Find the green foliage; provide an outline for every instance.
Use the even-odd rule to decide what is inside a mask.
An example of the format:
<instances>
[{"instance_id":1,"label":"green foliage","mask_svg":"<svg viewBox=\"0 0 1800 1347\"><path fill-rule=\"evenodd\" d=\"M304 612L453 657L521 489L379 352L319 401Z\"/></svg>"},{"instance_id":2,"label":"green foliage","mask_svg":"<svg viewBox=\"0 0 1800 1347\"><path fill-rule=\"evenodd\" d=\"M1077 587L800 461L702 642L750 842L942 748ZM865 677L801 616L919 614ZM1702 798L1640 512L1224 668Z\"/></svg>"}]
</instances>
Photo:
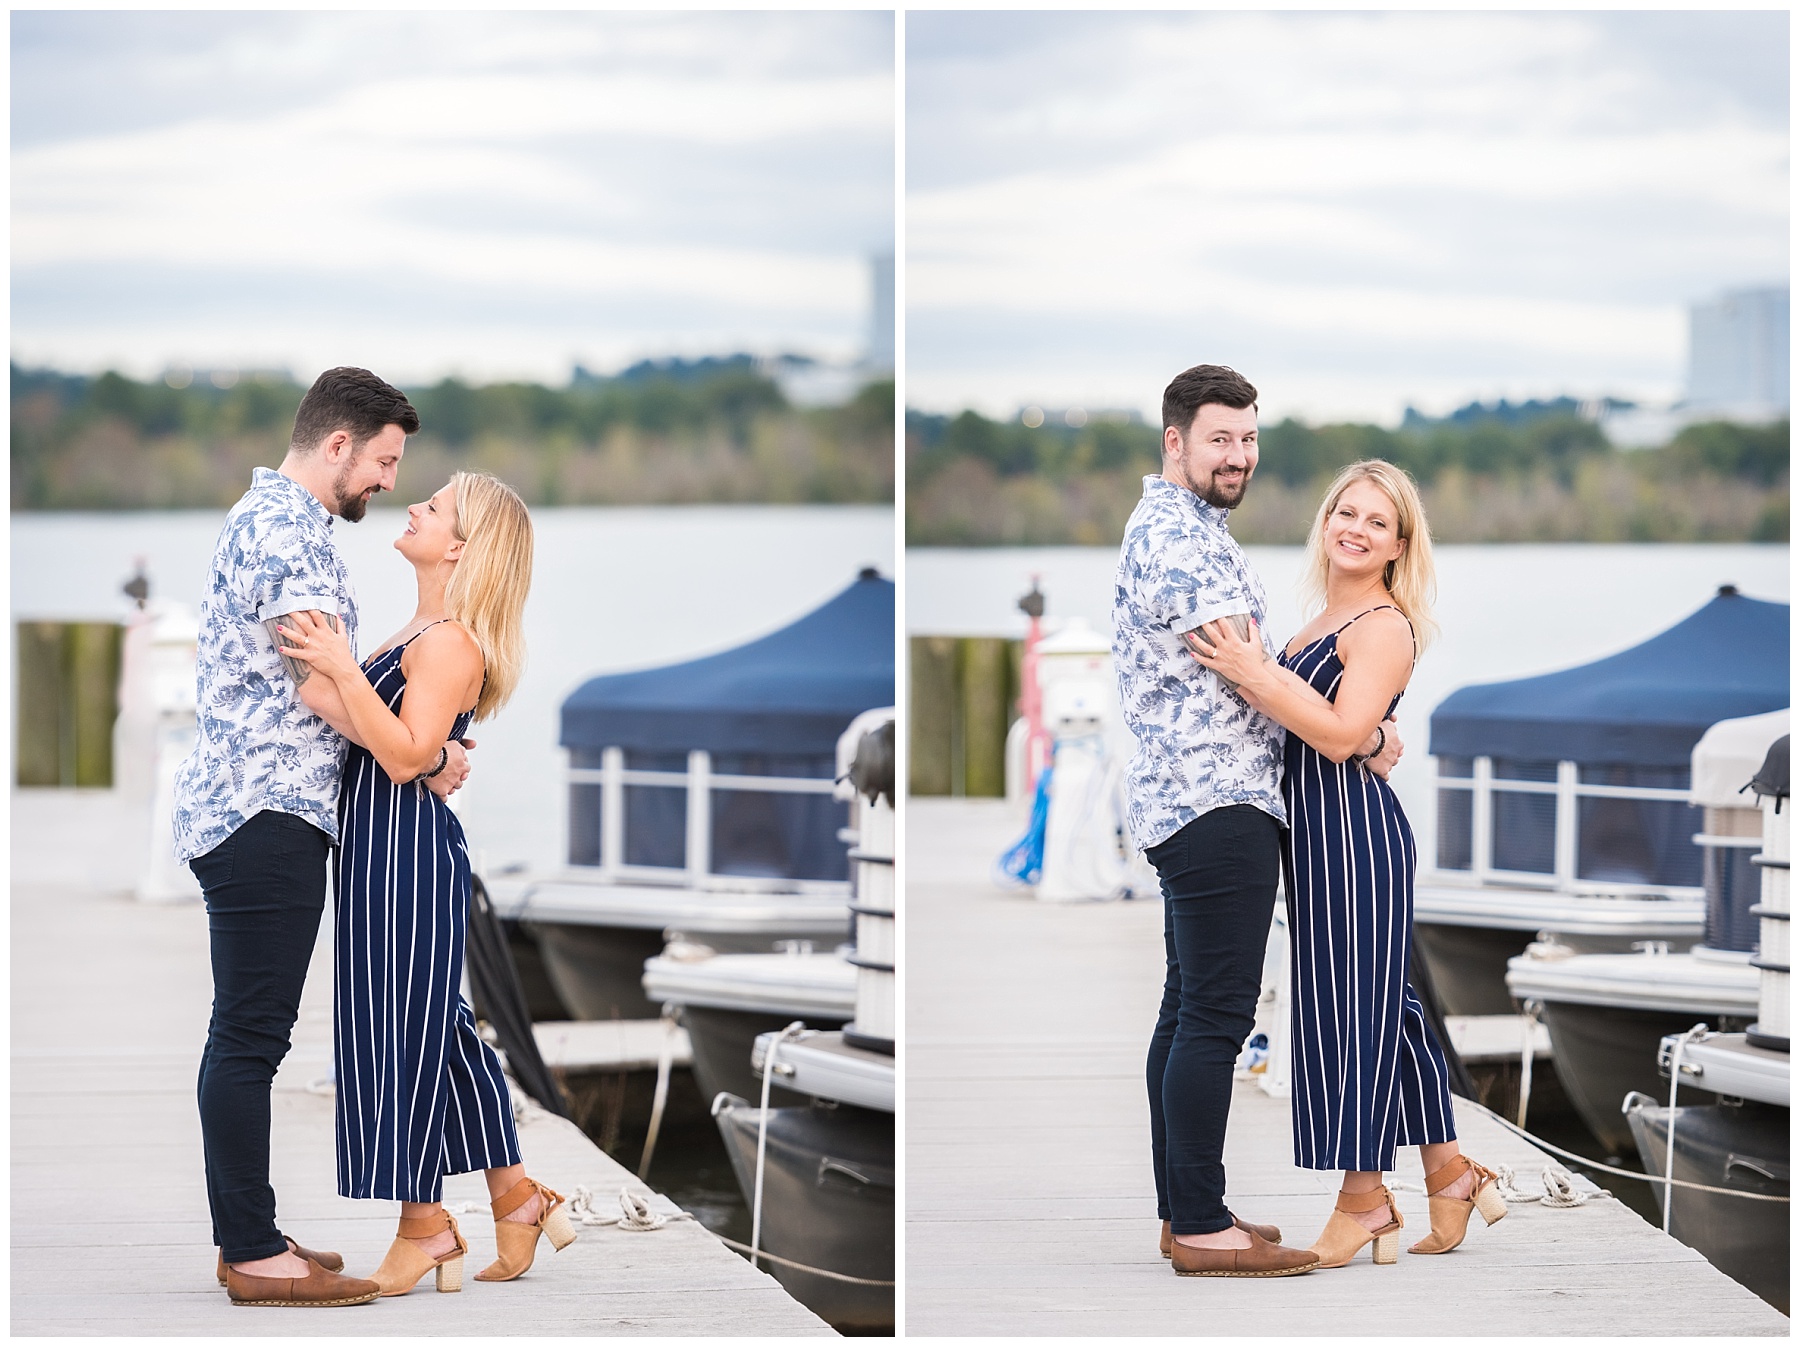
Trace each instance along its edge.
<instances>
[{"instance_id":1,"label":"green foliage","mask_svg":"<svg viewBox=\"0 0 1800 1347\"><path fill-rule=\"evenodd\" d=\"M566 389L520 382L481 385L450 377L407 393L421 415L422 431L408 442L409 477L476 466L498 472L532 503L591 504L717 501L881 501L893 499L893 380L868 384L842 407L796 409L747 356L689 362L644 363L613 379L580 373ZM242 492L252 466L279 464L304 388L246 377L227 390L204 381L179 389L108 372L93 378L19 369L12 366L13 508L19 509L200 507L228 504Z\"/></svg>"},{"instance_id":2,"label":"green foliage","mask_svg":"<svg viewBox=\"0 0 1800 1347\"><path fill-rule=\"evenodd\" d=\"M1232 525L1244 542L1302 542L1325 486L1342 466L1379 457L1406 469L1424 491L1435 537L1442 541L1682 539L1780 541L1787 539L1788 425L1696 424L1659 449L1616 451L1596 425L1558 402L1530 416L1471 416L1435 422L1413 417L1398 431L1367 424L1310 425L1291 419L1262 427L1256 485ZM1078 430L1049 423L1034 429L965 411L955 417L907 413L908 539L912 545L1114 544L1141 492L1139 477L1160 471L1160 432L1144 423L1094 422Z\"/></svg>"}]
</instances>

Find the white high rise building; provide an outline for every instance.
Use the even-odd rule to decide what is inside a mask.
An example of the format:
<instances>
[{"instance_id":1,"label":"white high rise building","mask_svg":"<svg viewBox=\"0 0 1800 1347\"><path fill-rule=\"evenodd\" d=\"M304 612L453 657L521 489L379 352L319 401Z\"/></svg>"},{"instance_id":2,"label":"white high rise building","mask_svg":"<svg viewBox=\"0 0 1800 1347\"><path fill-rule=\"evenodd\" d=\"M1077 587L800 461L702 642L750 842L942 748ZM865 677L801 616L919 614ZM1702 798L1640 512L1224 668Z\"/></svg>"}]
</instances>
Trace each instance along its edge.
<instances>
[{"instance_id":1,"label":"white high rise building","mask_svg":"<svg viewBox=\"0 0 1800 1347\"><path fill-rule=\"evenodd\" d=\"M1769 420L1787 413L1789 405L1789 288L1773 286L1736 290L1690 306L1690 346L1685 410L1710 412L1740 420Z\"/></svg>"}]
</instances>

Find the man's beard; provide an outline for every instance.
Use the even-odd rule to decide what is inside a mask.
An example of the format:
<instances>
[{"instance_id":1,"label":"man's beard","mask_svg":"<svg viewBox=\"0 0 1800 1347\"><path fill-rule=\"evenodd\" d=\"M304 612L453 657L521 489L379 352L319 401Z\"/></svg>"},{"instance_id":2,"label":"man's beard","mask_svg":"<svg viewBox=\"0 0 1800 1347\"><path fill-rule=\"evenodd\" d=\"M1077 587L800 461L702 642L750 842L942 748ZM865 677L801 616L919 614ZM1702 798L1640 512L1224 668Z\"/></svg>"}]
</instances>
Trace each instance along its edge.
<instances>
[{"instance_id":1,"label":"man's beard","mask_svg":"<svg viewBox=\"0 0 1800 1347\"><path fill-rule=\"evenodd\" d=\"M349 523L360 522L365 516L368 500L362 493L347 494L345 488L361 454L357 452L343 466L331 485L337 506L337 515Z\"/></svg>"},{"instance_id":2,"label":"man's beard","mask_svg":"<svg viewBox=\"0 0 1800 1347\"><path fill-rule=\"evenodd\" d=\"M1203 500L1216 508L1227 510L1233 509L1240 505L1247 491L1250 474L1246 473L1239 476L1234 482L1226 483L1220 482L1216 477L1209 479L1204 489L1195 492Z\"/></svg>"}]
</instances>

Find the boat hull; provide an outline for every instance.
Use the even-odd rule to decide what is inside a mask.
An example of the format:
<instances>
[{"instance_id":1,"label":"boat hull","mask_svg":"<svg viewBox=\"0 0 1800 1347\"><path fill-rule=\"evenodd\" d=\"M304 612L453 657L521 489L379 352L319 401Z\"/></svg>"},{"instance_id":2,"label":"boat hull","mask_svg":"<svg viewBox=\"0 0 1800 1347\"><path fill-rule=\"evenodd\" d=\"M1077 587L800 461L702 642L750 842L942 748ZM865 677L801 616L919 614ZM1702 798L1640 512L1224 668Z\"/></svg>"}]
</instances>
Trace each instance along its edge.
<instances>
[{"instance_id":1,"label":"boat hull","mask_svg":"<svg viewBox=\"0 0 1800 1347\"><path fill-rule=\"evenodd\" d=\"M763 1185L761 1247L769 1253L810 1267L874 1281L893 1282L895 1253L894 1120L891 1114L850 1106L813 1105L769 1110ZM842 1333L891 1333L894 1323L893 1286L861 1285L774 1263L763 1265L789 1293ZM730 1096L718 1103L715 1117L746 1199L754 1204L757 1142L762 1110Z\"/></svg>"},{"instance_id":2,"label":"boat hull","mask_svg":"<svg viewBox=\"0 0 1800 1347\"><path fill-rule=\"evenodd\" d=\"M1727 1032L1743 1028L1743 1020L1679 1010L1622 1007L1545 1000L1542 1013L1553 1044L1559 1079L1581 1119L1611 1156L1630 1155L1635 1145L1630 1124L1621 1112L1622 1101L1634 1090L1654 1098L1667 1096L1668 1082L1660 1076L1657 1064L1662 1037L1682 1033L1702 1018L1716 1030ZM1694 1103L1715 1103L1718 1096L1695 1088L1692 1092Z\"/></svg>"},{"instance_id":3,"label":"boat hull","mask_svg":"<svg viewBox=\"0 0 1800 1347\"><path fill-rule=\"evenodd\" d=\"M641 986L644 961L662 952L664 941L661 929L529 922L522 923L537 942L548 978L574 1020L658 1019L662 1009L647 998Z\"/></svg>"},{"instance_id":4,"label":"boat hull","mask_svg":"<svg viewBox=\"0 0 1800 1347\"><path fill-rule=\"evenodd\" d=\"M1688 1092L1681 1090L1675 1112L1675 1178L1749 1193L1788 1194L1789 1108L1749 1101L1737 1106L1679 1104ZM1678 1187L1674 1193L1669 1233L1786 1315L1789 1311L1789 1209L1787 1203L1756 1201ZM1669 1109L1648 1105L1633 1109L1627 1120L1647 1173L1664 1174L1668 1155Z\"/></svg>"},{"instance_id":5,"label":"boat hull","mask_svg":"<svg viewBox=\"0 0 1800 1347\"><path fill-rule=\"evenodd\" d=\"M816 1029L838 1029L848 1018L809 1012L783 1013L741 1011L689 1004L684 1006L681 1014L690 1036L695 1079L709 1100L724 1092L760 1101L762 1082L751 1063L757 1036L780 1030L797 1018ZM777 1108L810 1104L809 1097L781 1087L778 1078L771 1090L771 1105Z\"/></svg>"}]
</instances>

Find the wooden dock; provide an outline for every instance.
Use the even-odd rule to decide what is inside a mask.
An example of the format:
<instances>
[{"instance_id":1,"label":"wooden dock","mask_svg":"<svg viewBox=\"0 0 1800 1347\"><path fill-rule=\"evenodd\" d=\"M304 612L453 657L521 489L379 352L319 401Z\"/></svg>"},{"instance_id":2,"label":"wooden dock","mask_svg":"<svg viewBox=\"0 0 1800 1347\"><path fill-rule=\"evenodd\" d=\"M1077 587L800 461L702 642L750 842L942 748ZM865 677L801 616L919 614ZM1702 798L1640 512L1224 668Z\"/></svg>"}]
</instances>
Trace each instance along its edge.
<instances>
[{"instance_id":1,"label":"wooden dock","mask_svg":"<svg viewBox=\"0 0 1800 1347\"><path fill-rule=\"evenodd\" d=\"M115 887L92 884L113 806L104 792L22 791L13 801L11 1329L14 1335L201 1336L835 1336L829 1327L690 1219L676 1219L651 1232L582 1225L577 1243L554 1255L542 1244L534 1270L518 1282L490 1285L468 1280L460 1294L438 1295L427 1278L412 1294L363 1306L304 1312L233 1307L216 1282L194 1092L211 997L205 915L197 905L145 906ZM332 1097L318 1086L331 1065L330 948L322 941L315 954L292 1050L273 1093L273 1176L283 1230L308 1244L342 1251L352 1274L374 1269L392 1238L398 1203L353 1201L336 1196ZM519 1128L529 1172L565 1194L585 1185L600 1216L617 1215L622 1187L647 1196L654 1210L677 1217L678 1209L611 1160L571 1124L532 1108ZM448 1179L444 1195L471 1245L472 1272L493 1256L493 1231L479 1174ZM56 882L59 855L78 882Z\"/></svg>"},{"instance_id":2,"label":"wooden dock","mask_svg":"<svg viewBox=\"0 0 1800 1347\"><path fill-rule=\"evenodd\" d=\"M1160 902L1057 906L994 887L991 863L1022 825L1004 802L912 799L907 810L906 1323L911 1335L1703 1336L1789 1334L1788 1318L1610 1197L1563 1210L1521 1203L1491 1230L1476 1224L1464 1246L1447 1257L1401 1256L1398 1266L1376 1268L1365 1256L1346 1267L1275 1280L1177 1278L1159 1255L1143 1067L1164 973ZM1328 1216L1338 1177L1292 1166L1288 1103L1242 1081L1234 1099L1226 1158L1233 1208L1247 1219L1280 1224L1290 1244L1310 1243ZM1509 1164L1534 1192L1547 1156L1471 1108L1457 1111L1464 1148L1488 1165ZM1409 1239L1429 1226L1415 1149L1401 1150L1394 1179Z\"/></svg>"}]
</instances>

